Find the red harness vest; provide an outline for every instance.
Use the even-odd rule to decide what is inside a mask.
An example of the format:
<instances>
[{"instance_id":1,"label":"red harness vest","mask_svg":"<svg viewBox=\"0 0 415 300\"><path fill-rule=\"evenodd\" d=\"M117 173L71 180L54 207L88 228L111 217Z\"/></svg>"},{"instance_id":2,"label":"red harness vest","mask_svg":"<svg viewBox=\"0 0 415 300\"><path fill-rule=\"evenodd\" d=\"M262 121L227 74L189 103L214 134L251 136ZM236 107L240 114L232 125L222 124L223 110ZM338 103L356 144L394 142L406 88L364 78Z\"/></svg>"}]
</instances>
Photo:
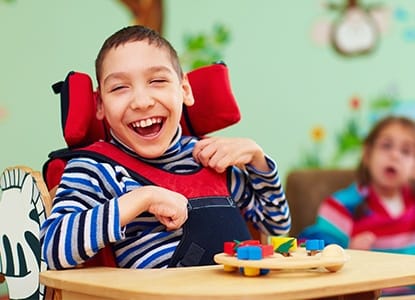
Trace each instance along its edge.
<instances>
[{"instance_id":1,"label":"red harness vest","mask_svg":"<svg viewBox=\"0 0 415 300\"><path fill-rule=\"evenodd\" d=\"M121 165L128 169L132 177L144 185L157 185L180 193L188 199L188 218L183 227L183 236L170 262L169 267L203 265L214 264L213 257L216 253L223 252L223 243L227 241L251 239L247 225L230 194L227 184L227 173L218 173L211 169L202 167L191 173L179 174L160 169L129 155L111 143L105 142L97 142L87 147L73 150L57 151L50 155L50 161L57 158L67 160L74 157L85 156L115 165ZM107 246L103 252L89 261L86 265L97 265L116 266L113 253Z\"/></svg>"}]
</instances>

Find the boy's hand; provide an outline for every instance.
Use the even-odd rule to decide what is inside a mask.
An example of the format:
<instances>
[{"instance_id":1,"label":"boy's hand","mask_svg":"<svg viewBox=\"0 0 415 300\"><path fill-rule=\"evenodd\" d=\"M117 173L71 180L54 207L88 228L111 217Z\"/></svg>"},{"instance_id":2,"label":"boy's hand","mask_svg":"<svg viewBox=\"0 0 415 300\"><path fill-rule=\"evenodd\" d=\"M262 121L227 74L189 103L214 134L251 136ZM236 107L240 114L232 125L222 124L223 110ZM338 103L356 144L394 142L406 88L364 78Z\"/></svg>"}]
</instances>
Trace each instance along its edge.
<instances>
[{"instance_id":1,"label":"boy's hand","mask_svg":"<svg viewBox=\"0 0 415 300\"><path fill-rule=\"evenodd\" d=\"M196 161L202 164L203 166L212 168L220 173L225 171L227 167L235 165L242 166L250 164L255 168L260 171L266 172L270 171L262 149L252 140L245 138L207 137L197 142L193 151L193 155Z\"/></svg>"},{"instance_id":2,"label":"boy's hand","mask_svg":"<svg viewBox=\"0 0 415 300\"><path fill-rule=\"evenodd\" d=\"M161 223L165 225L167 230L174 230L180 228L184 223L187 219L188 215L188 211L187 207L188 199L181 194L164 188L158 187L154 187L156 192L155 198L151 201L148 210L150 213L154 214Z\"/></svg>"},{"instance_id":3,"label":"boy's hand","mask_svg":"<svg viewBox=\"0 0 415 300\"><path fill-rule=\"evenodd\" d=\"M164 225L165 225L167 230L174 230L180 228L187 219L188 215L187 205L188 199L181 194L158 186L144 186L133 190L125 194L119 198L120 220L122 226L126 225L138 215L146 211L147 211L155 215L158 220Z\"/></svg>"}]
</instances>

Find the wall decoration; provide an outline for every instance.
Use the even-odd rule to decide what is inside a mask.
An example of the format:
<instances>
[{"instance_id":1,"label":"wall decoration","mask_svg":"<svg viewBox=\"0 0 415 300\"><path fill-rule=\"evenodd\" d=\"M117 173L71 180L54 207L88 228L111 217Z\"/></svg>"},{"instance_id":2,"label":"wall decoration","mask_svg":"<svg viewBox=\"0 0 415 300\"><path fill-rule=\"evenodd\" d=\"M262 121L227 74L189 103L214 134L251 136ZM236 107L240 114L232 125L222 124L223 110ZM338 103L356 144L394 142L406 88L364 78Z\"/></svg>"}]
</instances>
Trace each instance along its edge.
<instances>
[{"instance_id":1,"label":"wall decoration","mask_svg":"<svg viewBox=\"0 0 415 300\"><path fill-rule=\"evenodd\" d=\"M140 24L146 26L155 30L162 34L163 24L163 0L118 0L128 8L132 14L134 24Z\"/></svg>"},{"instance_id":2,"label":"wall decoration","mask_svg":"<svg viewBox=\"0 0 415 300\"><path fill-rule=\"evenodd\" d=\"M224 52L225 48L228 44L230 42L231 36L230 30L223 24L215 24L213 28L212 32L191 34L187 33L184 37L185 49L180 56L180 60L183 67L186 71L192 70L210 64L219 60L225 60Z\"/></svg>"},{"instance_id":3,"label":"wall decoration","mask_svg":"<svg viewBox=\"0 0 415 300\"><path fill-rule=\"evenodd\" d=\"M341 55L349 57L372 53L377 47L380 41L381 34L385 32L389 27L390 13L390 9L382 4L376 4L366 5L358 0L347 0L340 4L332 2L324 4L324 9L334 11L338 14L334 20L325 19L317 21L312 29L312 40L319 44L330 44L335 51Z\"/></svg>"},{"instance_id":4,"label":"wall decoration","mask_svg":"<svg viewBox=\"0 0 415 300\"><path fill-rule=\"evenodd\" d=\"M310 135L312 142L311 148L303 152L302 157L298 166L298 168L320 168L323 164L322 159L322 155L321 155L323 147L323 143L326 137L326 132L323 126L319 125L315 125L310 131Z\"/></svg>"},{"instance_id":5,"label":"wall decoration","mask_svg":"<svg viewBox=\"0 0 415 300\"><path fill-rule=\"evenodd\" d=\"M333 47L340 53L344 55L356 55L372 51L377 45L379 37L379 34L376 23L372 17L358 6L356 5L356 1L350 0L347 8L338 20L332 24L331 39Z\"/></svg>"},{"instance_id":6,"label":"wall decoration","mask_svg":"<svg viewBox=\"0 0 415 300\"><path fill-rule=\"evenodd\" d=\"M395 8L394 14L394 18L400 26L401 33L402 35L402 39L406 42L415 42L415 19L412 13L406 8L402 6Z\"/></svg>"},{"instance_id":7,"label":"wall decoration","mask_svg":"<svg viewBox=\"0 0 415 300\"><path fill-rule=\"evenodd\" d=\"M348 167L352 168L356 167L359 159L363 140L370 129L374 124L382 118L388 115L397 115L415 119L415 100L404 100L391 93L386 93L368 101L367 113L363 114L363 99L358 96L352 96L348 101L350 113L340 130L334 133L333 140L329 141L329 132L321 125L314 125L310 132L311 146L302 151L299 161L292 169L313 168L341 168ZM333 148L332 153L326 154L327 148ZM330 146L330 141L334 144Z\"/></svg>"},{"instance_id":8,"label":"wall decoration","mask_svg":"<svg viewBox=\"0 0 415 300\"><path fill-rule=\"evenodd\" d=\"M298 164L293 169L312 168L325 168L338 167L342 165L343 161L346 157L355 156L361 145L363 134L359 128L361 128L360 115L361 103L362 101L360 97L356 96L352 96L349 100L350 115L344 124L343 128L337 133L335 133L334 142L335 144L333 152L328 158L325 158L325 150L328 142L328 133L323 125L316 125L310 130L311 146L305 150L303 150Z\"/></svg>"},{"instance_id":9,"label":"wall decoration","mask_svg":"<svg viewBox=\"0 0 415 300\"><path fill-rule=\"evenodd\" d=\"M185 49L180 56L180 60L183 67L186 71L189 71L212 63L224 59L224 50L230 39L230 33L228 28L222 24L215 24L211 33L184 34ZM132 14L134 24L140 24L152 28L161 33L163 28L163 0L117 0L125 6Z\"/></svg>"}]
</instances>

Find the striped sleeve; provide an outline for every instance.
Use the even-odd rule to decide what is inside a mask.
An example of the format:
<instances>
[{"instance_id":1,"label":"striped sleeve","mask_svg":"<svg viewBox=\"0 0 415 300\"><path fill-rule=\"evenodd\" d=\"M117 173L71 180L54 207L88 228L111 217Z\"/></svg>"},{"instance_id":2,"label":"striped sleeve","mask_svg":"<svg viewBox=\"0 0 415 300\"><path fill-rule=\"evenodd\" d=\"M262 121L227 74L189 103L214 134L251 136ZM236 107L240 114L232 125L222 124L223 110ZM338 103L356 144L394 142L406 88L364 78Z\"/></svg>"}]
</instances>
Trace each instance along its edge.
<instances>
[{"instance_id":1,"label":"striped sleeve","mask_svg":"<svg viewBox=\"0 0 415 300\"><path fill-rule=\"evenodd\" d=\"M50 217L42 224L41 233L42 252L50 269L60 269L74 267L93 256L108 243L122 239L117 196L123 192L123 184L115 181L115 170L107 164L101 164L89 159L72 159L67 165L55 197Z\"/></svg>"},{"instance_id":2,"label":"striped sleeve","mask_svg":"<svg viewBox=\"0 0 415 300\"><path fill-rule=\"evenodd\" d=\"M242 211L245 218L252 221L257 228L263 233L273 235L284 235L288 233L291 225L291 219L288 205L278 172L277 164L271 158L266 157L269 166L272 171L265 173L257 170L248 164L245 171L235 167L232 169L231 184L231 189L233 197Z\"/></svg>"},{"instance_id":3,"label":"striped sleeve","mask_svg":"<svg viewBox=\"0 0 415 300\"><path fill-rule=\"evenodd\" d=\"M324 240L326 244L330 244L334 243L346 248L349 244L354 225L353 214L355 207L359 205L364 199L364 195L359 190L356 184L353 184L345 189L338 191L323 201L319 209L316 221L313 225L307 227L299 234L299 238L306 239L320 239Z\"/></svg>"}]
</instances>

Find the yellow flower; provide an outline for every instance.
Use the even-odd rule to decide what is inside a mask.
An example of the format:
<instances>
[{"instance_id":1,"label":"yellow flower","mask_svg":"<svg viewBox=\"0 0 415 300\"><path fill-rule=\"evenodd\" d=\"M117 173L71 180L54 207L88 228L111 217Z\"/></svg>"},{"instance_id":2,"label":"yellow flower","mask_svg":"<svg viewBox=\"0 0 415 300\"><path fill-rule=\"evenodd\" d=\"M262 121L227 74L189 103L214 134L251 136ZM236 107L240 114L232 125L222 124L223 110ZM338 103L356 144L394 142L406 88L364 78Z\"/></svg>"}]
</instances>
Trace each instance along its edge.
<instances>
[{"instance_id":1,"label":"yellow flower","mask_svg":"<svg viewBox=\"0 0 415 300\"><path fill-rule=\"evenodd\" d=\"M325 131L323 127L321 126L315 126L311 131L311 137L313 141L318 142L322 141L324 139L325 135Z\"/></svg>"}]
</instances>

